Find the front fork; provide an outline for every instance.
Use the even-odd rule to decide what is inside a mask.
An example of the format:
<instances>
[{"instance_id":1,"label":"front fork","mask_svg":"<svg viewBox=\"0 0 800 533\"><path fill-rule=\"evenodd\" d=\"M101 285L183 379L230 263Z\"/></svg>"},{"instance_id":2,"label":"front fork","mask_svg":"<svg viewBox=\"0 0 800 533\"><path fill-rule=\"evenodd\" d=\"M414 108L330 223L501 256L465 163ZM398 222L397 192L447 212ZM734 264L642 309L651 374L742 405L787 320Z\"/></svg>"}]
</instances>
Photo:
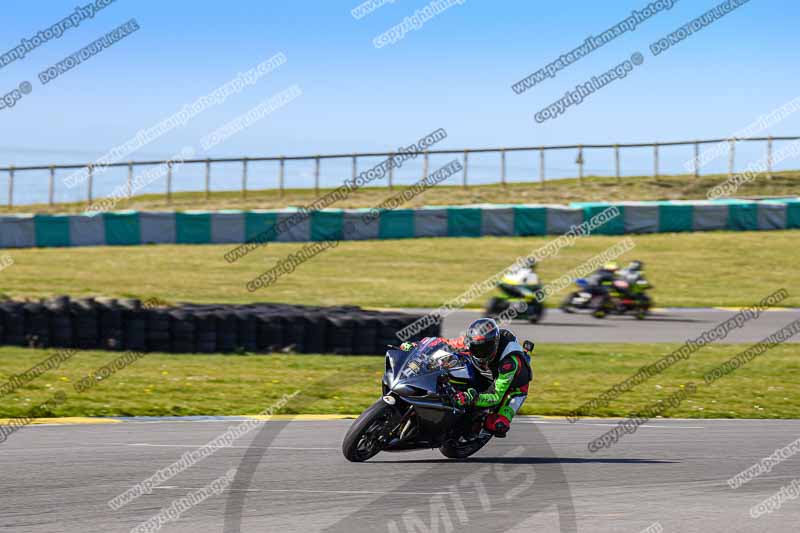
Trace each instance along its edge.
<instances>
[{"instance_id":1,"label":"front fork","mask_svg":"<svg viewBox=\"0 0 800 533\"><path fill-rule=\"evenodd\" d=\"M398 401L397 397L391 394L387 394L383 396L383 401L390 405L393 415L388 424L391 429L385 433L385 438L390 441L396 438L398 443L409 436L414 427L413 421L415 414L413 405Z\"/></svg>"}]
</instances>

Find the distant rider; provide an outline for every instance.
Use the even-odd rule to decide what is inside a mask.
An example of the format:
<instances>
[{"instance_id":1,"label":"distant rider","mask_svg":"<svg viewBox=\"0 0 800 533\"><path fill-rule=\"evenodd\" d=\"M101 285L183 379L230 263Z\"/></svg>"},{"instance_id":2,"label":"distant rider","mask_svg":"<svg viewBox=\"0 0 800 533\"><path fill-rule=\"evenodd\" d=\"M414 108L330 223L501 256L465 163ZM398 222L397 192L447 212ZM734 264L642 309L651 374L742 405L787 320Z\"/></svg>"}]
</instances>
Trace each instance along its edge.
<instances>
[{"instance_id":1,"label":"distant rider","mask_svg":"<svg viewBox=\"0 0 800 533\"><path fill-rule=\"evenodd\" d=\"M537 262L533 257L527 259L523 267L502 277L498 285L501 289L509 295L529 300L535 298L535 291L539 289L539 278L535 271Z\"/></svg>"},{"instance_id":2,"label":"distant rider","mask_svg":"<svg viewBox=\"0 0 800 533\"><path fill-rule=\"evenodd\" d=\"M647 298L642 290L638 289L647 288L653 288L645 278L644 263L638 260L633 260L623 269L619 270L617 276L619 280L626 282L628 288L618 288L622 294L633 299L643 300Z\"/></svg>"},{"instance_id":3,"label":"distant rider","mask_svg":"<svg viewBox=\"0 0 800 533\"><path fill-rule=\"evenodd\" d=\"M629 263L625 268L619 270L618 275L619 278L632 284L641 279L644 279L644 265L642 261L634 260Z\"/></svg>"},{"instance_id":4,"label":"distant rider","mask_svg":"<svg viewBox=\"0 0 800 533\"><path fill-rule=\"evenodd\" d=\"M601 310L605 308L610 298L609 292L614 283L617 279L617 274L619 267L616 262L611 261L607 263L586 278L587 285L586 291L590 293L598 303L593 306L595 310Z\"/></svg>"},{"instance_id":5,"label":"distant rider","mask_svg":"<svg viewBox=\"0 0 800 533\"><path fill-rule=\"evenodd\" d=\"M442 342L448 345L454 352L465 354L482 373L491 375L492 383L487 390L480 393L473 388L455 393L452 399L454 405L464 408L470 407L489 408L493 411L484 420L484 429L498 437L505 437L510 427L511 421L527 398L529 384L532 380L533 374L530 364L530 356L519 343L515 335L508 329L500 328L494 320L489 318L482 318L470 324L465 336L453 339L441 338ZM400 348L407 351L413 349L414 343L406 342Z\"/></svg>"}]
</instances>

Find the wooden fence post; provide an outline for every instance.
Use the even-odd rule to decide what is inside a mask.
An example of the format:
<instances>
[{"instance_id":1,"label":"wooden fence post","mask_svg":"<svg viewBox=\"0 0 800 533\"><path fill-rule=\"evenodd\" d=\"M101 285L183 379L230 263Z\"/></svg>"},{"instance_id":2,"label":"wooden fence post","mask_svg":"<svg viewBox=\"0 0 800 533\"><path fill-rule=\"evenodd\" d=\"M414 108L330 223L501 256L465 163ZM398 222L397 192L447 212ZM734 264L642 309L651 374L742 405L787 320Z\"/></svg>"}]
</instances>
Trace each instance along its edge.
<instances>
[{"instance_id":1,"label":"wooden fence post","mask_svg":"<svg viewBox=\"0 0 800 533\"><path fill-rule=\"evenodd\" d=\"M767 164L768 168L767 173L767 178L772 180L773 174L773 141L772 136L769 136L767 142Z\"/></svg>"},{"instance_id":2,"label":"wooden fence post","mask_svg":"<svg viewBox=\"0 0 800 533\"><path fill-rule=\"evenodd\" d=\"M388 182L389 190L393 190L393 171L394 167L393 156L395 154L390 154L388 158L388 164L387 162L388 170Z\"/></svg>"},{"instance_id":3,"label":"wooden fence post","mask_svg":"<svg viewBox=\"0 0 800 533\"><path fill-rule=\"evenodd\" d=\"M132 198L133 190L132 191L133 171L133 162L129 160L128 166L127 189L127 196L129 200Z\"/></svg>"},{"instance_id":4,"label":"wooden fence post","mask_svg":"<svg viewBox=\"0 0 800 533\"><path fill-rule=\"evenodd\" d=\"M279 194L280 198L283 198L285 193L284 183L285 171L285 160L284 156L280 156L279 177Z\"/></svg>"},{"instance_id":5,"label":"wooden fence post","mask_svg":"<svg viewBox=\"0 0 800 533\"><path fill-rule=\"evenodd\" d=\"M319 190L320 168L320 157L318 154L315 159L315 174L314 172L315 180L315 195L319 197Z\"/></svg>"},{"instance_id":6,"label":"wooden fence post","mask_svg":"<svg viewBox=\"0 0 800 533\"><path fill-rule=\"evenodd\" d=\"M54 165L50 165L49 186L48 203L50 206L54 205L54 191L55 173L55 169Z\"/></svg>"},{"instance_id":7,"label":"wooden fence post","mask_svg":"<svg viewBox=\"0 0 800 533\"><path fill-rule=\"evenodd\" d=\"M468 190L468 152L469 151L465 150L463 156L463 188Z\"/></svg>"},{"instance_id":8,"label":"wooden fence post","mask_svg":"<svg viewBox=\"0 0 800 533\"><path fill-rule=\"evenodd\" d=\"M205 162L205 198L207 201L210 197L210 161L208 158Z\"/></svg>"},{"instance_id":9,"label":"wooden fence post","mask_svg":"<svg viewBox=\"0 0 800 533\"><path fill-rule=\"evenodd\" d=\"M248 168L248 157L243 158L242 179L242 186L241 195L243 199L247 199L247 190Z\"/></svg>"},{"instance_id":10,"label":"wooden fence post","mask_svg":"<svg viewBox=\"0 0 800 533\"><path fill-rule=\"evenodd\" d=\"M654 177L657 182L659 179L659 149L658 151L659 146L658 143L654 143L653 148L654 146Z\"/></svg>"},{"instance_id":11,"label":"wooden fence post","mask_svg":"<svg viewBox=\"0 0 800 533\"><path fill-rule=\"evenodd\" d=\"M93 189L93 165L89 163L88 168L88 180L87 193L88 203L90 204L92 203Z\"/></svg>"},{"instance_id":12,"label":"wooden fence post","mask_svg":"<svg viewBox=\"0 0 800 533\"><path fill-rule=\"evenodd\" d=\"M543 145L539 149L539 162L540 184L542 188L544 188L546 179L545 174L545 151Z\"/></svg>"},{"instance_id":13,"label":"wooden fence post","mask_svg":"<svg viewBox=\"0 0 800 533\"><path fill-rule=\"evenodd\" d=\"M735 159L735 139L729 139L729 159L728 178L732 178L734 173Z\"/></svg>"},{"instance_id":14,"label":"wooden fence post","mask_svg":"<svg viewBox=\"0 0 800 533\"><path fill-rule=\"evenodd\" d=\"M172 204L172 174L173 170L172 165L172 161L167 161L167 174L166 185L167 185L166 192L166 199L168 204Z\"/></svg>"},{"instance_id":15,"label":"wooden fence post","mask_svg":"<svg viewBox=\"0 0 800 533\"><path fill-rule=\"evenodd\" d=\"M507 187L506 186L506 153L504 148L500 149L501 157L501 183L503 188Z\"/></svg>"},{"instance_id":16,"label":"wooden fence post","mask_svg":"<svg viewBox=\"0 0 800 533\"><path fill-rule=\"evenodd\" d=\"M9 167L9 175L8 198L8 206L9 208L13 207L13 201L14 179L14 167L13 165Z\"/></svg>"}]
</instances>

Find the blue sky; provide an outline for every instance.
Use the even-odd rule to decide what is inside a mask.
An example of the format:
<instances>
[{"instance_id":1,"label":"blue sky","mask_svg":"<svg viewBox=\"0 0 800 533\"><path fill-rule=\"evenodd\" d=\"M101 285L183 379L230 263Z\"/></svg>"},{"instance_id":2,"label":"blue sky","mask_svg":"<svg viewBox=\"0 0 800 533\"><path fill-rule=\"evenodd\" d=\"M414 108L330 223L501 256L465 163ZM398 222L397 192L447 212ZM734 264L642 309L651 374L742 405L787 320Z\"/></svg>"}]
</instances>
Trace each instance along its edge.
<instances>
[{"instance_id":1,"label":"blue sky","mask_svg":"<svg viewBox=\"0 0 800 533\"><path fill-rule=\"evenodd\" d=\"M682 0L520 96L511 91L512 84L648 4L645 0L549 2L468 0L445 11L392 45L375 49L373 39L427 4L424 0L396 0L357 21L350 13L359 0L276 1L118 0L85 22L0 70L0 95L28 80L34 89L12 108L0 110L0 165L89 161L274 54L284 52L287 63L257 83L144 148L133 158L142 159L171 155L288 86L298 84L304 95L213 149L211 156L268 155L389 149L408 144L434 128L446 128L449 137L438 146L449 148L665 140L726 136L799 95L796 30L800 21L800 3L787 0L753 0L657 57L652 56L647 46L717 4L714 0ZM6 0L0 54L73 12L78 2L55 0L41 2ZM637 51L644 55L645 63L552 121L536 123L534 114L589 78L611 68ZM44 86L37 80L38 73L133 17L141 29ZM523 179L539 170L532 154L510 162L511 173ZM764 133L790 135L800 133L800 111ZM630 153L625 160L626 173L651 170L649 154ZM574 169L574 153L548 162L548 172L566 174ZM608 173L613 169L608 156L586 157L590 173ZM689 153L664 151L662 167L678 169ZM495 160L476 160L476 173L490 173ZM743 163L761 153L762 147L739 154ZM295 169L298 180L309 178L308 168Z\"/></svg>"}]
</instances>

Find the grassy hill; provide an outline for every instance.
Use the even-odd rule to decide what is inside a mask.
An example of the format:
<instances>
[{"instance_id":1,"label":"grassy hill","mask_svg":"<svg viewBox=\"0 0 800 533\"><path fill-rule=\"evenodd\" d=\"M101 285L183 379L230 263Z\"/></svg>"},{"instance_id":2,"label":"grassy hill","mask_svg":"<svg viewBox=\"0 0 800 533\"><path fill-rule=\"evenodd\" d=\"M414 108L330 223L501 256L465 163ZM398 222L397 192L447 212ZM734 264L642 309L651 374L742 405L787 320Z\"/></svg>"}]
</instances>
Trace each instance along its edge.
<instances>
[{"instance_id":1,"label":"grassy hill","mask_svg":"<svg viewBox=\"0 0 800 533\"><path fill-rule=\"evenodd\" d=\"M617 178L590 176L583 180L565 179L548 181L543 186L534 180L530 183L509 183L505 188L500 185L478 185L465 188L459 185L440 185L418 196L408 203L408 207L427 205L459 205L477 203L546 203L563 204L582 201L660 200L704 199L709 188L727 179L727 175L717 174L696 178L684 175L662 176L657 180L650 176ZM318 197L313 189L287 189L282 198L277 190L248 191L247 199L243 199L240 192L212 192L207 201L204 192L174 192L171 203L166 202L164 195L141 195L118 203L114 209L169 210L269 209L310 204ZM778 173L770 178L763 176L738 188L737 197L796 196L800 193L800 170ZM368 187L354 192L347 198L330 206L339 208L370 207L377 205L391 195L401 191L403 187L398 186L391 190L386 187ZM0 213L36 212L41 213L73 213L83 211L88 205L84 202L50 205L41 204L9 208L0 206ZM332 189L320 189L321 196Z\"/></svg>"}]
</instances>

